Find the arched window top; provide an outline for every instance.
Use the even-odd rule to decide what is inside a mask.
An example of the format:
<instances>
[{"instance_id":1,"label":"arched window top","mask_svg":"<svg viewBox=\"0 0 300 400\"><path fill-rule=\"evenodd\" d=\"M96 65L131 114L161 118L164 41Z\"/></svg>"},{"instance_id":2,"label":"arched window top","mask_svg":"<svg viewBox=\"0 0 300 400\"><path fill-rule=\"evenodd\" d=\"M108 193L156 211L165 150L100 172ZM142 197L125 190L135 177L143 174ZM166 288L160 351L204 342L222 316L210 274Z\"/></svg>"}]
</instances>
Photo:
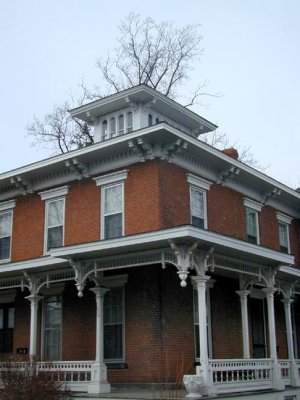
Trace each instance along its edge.
<instances>
[{"instance_id":1,"label":"arched window top","mask_svg":"<svg viewBox=\"0 0 300 400\"><path fill-rule=\"evenodd\" d=\"M153 119L152 114L148 114L148 126L152 126L153 122Z\"/></svg>"},{"instance_id":2,"label":"arched window top","mask_svg":"<svg viewBox=\"0 0 300 400\"><path fill-rule=\"evenodd\" d=\"M158 124L160 122L158 117L156 117L155 120L155 124Z\"/></svg>"}]
</instances>

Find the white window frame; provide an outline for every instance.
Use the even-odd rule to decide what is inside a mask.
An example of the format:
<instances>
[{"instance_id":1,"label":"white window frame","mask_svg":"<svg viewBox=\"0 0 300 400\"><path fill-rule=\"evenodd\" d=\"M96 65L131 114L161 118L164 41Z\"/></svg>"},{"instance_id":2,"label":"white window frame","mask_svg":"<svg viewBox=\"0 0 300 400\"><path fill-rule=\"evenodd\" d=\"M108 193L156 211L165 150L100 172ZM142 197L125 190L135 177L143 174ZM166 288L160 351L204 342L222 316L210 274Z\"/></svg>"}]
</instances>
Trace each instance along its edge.
<instances>
[{"instance_id":1,"label":"white window frame","mask_svg":"<svg viewBox=\"0 0 300 400\"><path fill-rule=\"evenodd\" d=\"M109 288L122 288L122 358L118 359L105 359L103 360L107 363L113 364L120 363L124 363L126 359L125 346L125 322L126 324L125 317L125 284L127 283L128 279L128 274L124 274L122 275L111 276L105 277L103 279L103 286ZM105 324L104 323L103 330L103 336L104 334L104 328Z\"/></svg>"},{"instance_id":2,"label":"white window frame","mask_svg":"<svg viewBox=\"0 0 300 400\"><path fill-rule=\"evenodd\" d=\"M188 173L187 176L187 180L190 185L189 191L190 195L190 221L192 225L192 191L195 190L199 191L203 193L203 209L204 225L204 229L208 229L207 207L207 192L210 188L212 182L209 181L192 174Z\"/></svg>"},{"instance_id":3,"label":"white window frame","mask_svg":"<svg viewBox=\"0 0 300 400\"><path fill-rule=\"evenodd\" d=\"M16 205L16 201L14 199L12 200L0 203L0 215L9 214L11 215L10 230L10 240L9 257L4 259L0 259L0 264L2 263L6 263L11 261L12 242L13 238L13 209L14 209Z\"/></svg>"},{"instance_id":4,"label":"white window frame","mask_svg":"<svg viewBox=\"0 0 300 400\"><path fill-rule=\"evenodd\" d=\"M250 199L244 198L244 205L246 209L246 232L248 237L247 215L247 209L255 213L256 229L256 239L257 239L256 243L254 243L252 244L260 245L260 238L259 219L259 212L261 211L262 207L263 206L259 203L255 201Z\"/></svg>"},{"instance_id":5,"label":"white window frame","mask_svg":"<svg viewBox=\"0 0 300 400\"><path fill-rule=\"evenodd\" d=\"M277 211L276 216L278 223L278 229L280 224L285 226L287 235L287 242L288 246L287 251L289 255L291 252L290 243L290 239L289 226L291 223L293 219L293 218L279 212L278 213ZM279 243L281 247L282 245L280 242L280 231L279 234Z\"/></svg>"},{"instance_id":6,"label":"white window frame","mask_svg":"<svg viewBox=\"0 0 300 400\"><path fill-rule=\"evenodd\" d=\"M62 246L64 246L65 226L65 198L69 190L69 186L64 186L55 189L47 190L49 191L40 192L39 194L42 200L45 201L45 208L44 231L44 254L48 254L51 252L47 250L48 238L48 216L49 204L54 201L63 200L63 225L62 242Z\"/></svg>"},{"instance_id":7,"label":"white window frame","mask_svg":"<svg viewBox=\"0 0 300 400\"><path fill-rule=\"evenodd\" d=\"M105 231L104 198L104 193L106 189L115 186L122 185L122 237L125 233L125 197L124 182L127 178L129 170L123 170L109 174L93 178L97 186L101 187L101 195L100 214L101 212L100 221L100 231L101 233L100 238L104 240L105 238Z\"/></svg>"}]
</instances>

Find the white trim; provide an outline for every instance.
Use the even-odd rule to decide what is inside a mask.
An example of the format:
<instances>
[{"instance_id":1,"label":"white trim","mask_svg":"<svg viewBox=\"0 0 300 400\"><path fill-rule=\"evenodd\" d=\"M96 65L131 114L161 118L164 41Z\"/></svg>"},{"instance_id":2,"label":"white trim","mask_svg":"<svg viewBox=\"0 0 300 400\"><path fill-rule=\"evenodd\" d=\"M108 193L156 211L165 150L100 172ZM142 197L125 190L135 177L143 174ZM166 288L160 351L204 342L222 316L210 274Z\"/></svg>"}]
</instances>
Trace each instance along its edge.
<instances>
[{"instance_id":1,"label":"white trim","mask_svg":"<svg viewBox=\"0 0 300 400\"><path fill-rule=\"evenodd\" d=\"M187 181L192 185L198 188L200 188L204 190L209 190L211 185L212 185L212 182L202 178L190 173L187 173Z\"/></svg>"},{"instance_id":2,"label":"white trim","mask_svg":"<svg viewBox=\"0 0 300 400\"><path fill-rule=\"evenodd\" d=\"M38 193L40 196L42 200L47 200L56 198L64 196L66 196L68 192L69 188L69 186L63 186L58 188L57 188L41 192Z\"/></svg>"},{"instance_id":3,"label":"white trim","mask_svg":"<svg viewBox=\"0 0 300 400\"><path fill-rule=\"evenodd\" d=\"M299 278L300 278L300 269L298 269L298 268L285 265L279 268L279 271L296 277Z\"/></svg>"},{"instance_id":4,"label":"white trim","mask_svg":"<svg viewBox=\"0 0 300 400\"><path fill-rule=\"evenodd\" d=\"M6 209L0 212L0 215L9 214L11 215L10 228L10 236L9 234L10 240L9 257L5 259L0 259L0 264L4 264L10 262L11 258L12 249L13 231L13 214L14 216L13 209L11 208L7 209ZM7 237L9 236L2 236L0 239L3 238Z\"/></svg>"},{"instance_id":5,"label":"white trim","mask_svg":"<svg viewBox=\"0 0 300 400\"><path fill-rule=\"evenodd\" d=\"M293 219L293 218L286 215L282 213L278 212L276 212L276 217L279 222L286 224L291 224L291 223Z\"/></svg>"},{"instance_id":6,"label":"white trim","mask_svg":"<svg viewBox=\"0 0 300 400\"><path fill-rule=\"evenodd\" d=\"M203 213L204 229L208 229L207 210L207 199L206 190L204 190L193 185L189 187L190 197L190 220L191 224L193 224L192 222L193 216L198 217L192 214L192 191L193 189L203 193Z\"/></svg>"},{"instance_id":7,"label":"white trim","mask_svg":"<svg viewBox=\"0 0 300 400\"><path fill-rule=\"evenodd\" d=\"M14 200L7 201L5 202L1 202L0 205L0 212L5 211L9 211L13 209L14 207L15 209L16 204L16 200L12 199Z\"/></svg>"},{"instance_id":8,"label":"white trim","mask_svg":"<svg viewBox=\"0 0 300 400\"><path fill-rule=\"evenodd\" d=\"M93 242L54 249L50 252L52 257L58 257L62 258L80 254L82 255L86 253L97 252L109 249L111 251L115 249L119 251L122 247L142 245L152 243L165 242L171 239L190 237L190 238L226 247L235 250L282 263L287 265L294 264L294 256L264 247L260 246L238 239L223 235L207 230L197 228L186 225L179 227L157 231L121 237L114 239L102 240L97 242Z\"/></svg>"},{"instance_id":9,"label":"white trim","mask_svg":"<svg viewBox=\"0 0 300 400\"><path fill-rule=\"evenodd\" d=\"M124 181L127 178L129 170L123 170L121 171L119 171L112 173L96 177L93 178L97 186L102 186Z\"/></svg>"},{"instance_id":10,"label":"white trim","mask_svg":"<svg viewBox=\"0 0 300 400\"><path fill-rule=\"evenodd\" d=\"M66 259L49 256L45 256L35 259L31 260L27 260L16 262L10 263L6 261L6 264L1 266L0 272L2 273L6 272L17 271L21 271L29 269L36 269L41 267L45 267L57 265L63 265L67 264L67 263Z\"/></svg>"},{"instance_id":11,"label":"white trim","mask_svg":"<svg viewBox=\"0 0 300 400\"><path fill-rule=\"evenodd\" d=\"M254 210L260 212L262 208L262 204L259 203L253 200L246 198L244 198L244 206L245 206Z\"/></svg>"}]
</instances>

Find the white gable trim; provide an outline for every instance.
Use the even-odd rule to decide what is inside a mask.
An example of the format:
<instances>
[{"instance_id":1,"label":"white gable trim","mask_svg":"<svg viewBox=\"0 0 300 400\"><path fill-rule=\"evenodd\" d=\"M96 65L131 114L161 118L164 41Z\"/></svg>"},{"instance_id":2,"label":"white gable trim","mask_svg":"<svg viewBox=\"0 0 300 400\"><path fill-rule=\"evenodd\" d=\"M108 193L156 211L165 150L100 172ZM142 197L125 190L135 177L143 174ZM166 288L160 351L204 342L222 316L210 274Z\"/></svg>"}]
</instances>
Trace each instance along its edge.
<instances>
[{"instance_id":1,"label":"white gable trim","mask_svg":"<svg viewBox=\"0 0 300 400\"><path fill-rule=\"evenodd\" d=\"M130 171L126 170L121 170L123 171L119 171L105 175L100 176L93 178L97 186L103 186L109 184L124 181L126 178L127 180L128 172Z\"/></svg>"},{"instance_id":2,"label":"white gable trim","mask_svg":"<svg viewBox=\"0 0 300 400\"><path fill-rule=\"evenodd\" d=\"M7 211L12 209L15 208L16 205L16 201L15 200L12 200L8 201L0 203L0 211Z\"/></svg>"},{"instance_id":3,"label":"white gable trim","mask_svg":"<svg viewBox=\"0 0 300 400\"><path fill-rule=\"evenodd\" d=\"M293 218L279 212L277 212L276 215L278 221L286 224L291 224L291 223L293 219Z\"/></svg>"},{"instance_id":4,"label":"white gable trim","mask_svg":"<svg viewBox=\"0 0 300 400\"><path fill-rule=\"evenodd\" d=\"M262 208L262 205L259 203L253 200L246 198L244 198L244 206L245 206L254 210L260 212Z\"/></svg>"},{"instance_id":5,"label":"white gable trim","mask_svg":"<svg viewBox=\"0 0 300 400\"><path fill-rule=\"evenodd\" d=\"M205 190L209 190L211 185L212 185L212 182L209 181L199 177L190 173L188 173L187 176L187 181L194 186Z\"/></svg>"},{"instance_id":6,"label":"white gable trim","mask_svg":"<svg viewBox=\"0 0 300 400\"><path fill-rule=\"evenodd\" d=\"M61 187L49 190L43 192L39 192L39 194L42 200L47 200L60 197L66 196L68 192L69 188L69 186L64 186L62 187Z\"/></svg>"}]
</instances>

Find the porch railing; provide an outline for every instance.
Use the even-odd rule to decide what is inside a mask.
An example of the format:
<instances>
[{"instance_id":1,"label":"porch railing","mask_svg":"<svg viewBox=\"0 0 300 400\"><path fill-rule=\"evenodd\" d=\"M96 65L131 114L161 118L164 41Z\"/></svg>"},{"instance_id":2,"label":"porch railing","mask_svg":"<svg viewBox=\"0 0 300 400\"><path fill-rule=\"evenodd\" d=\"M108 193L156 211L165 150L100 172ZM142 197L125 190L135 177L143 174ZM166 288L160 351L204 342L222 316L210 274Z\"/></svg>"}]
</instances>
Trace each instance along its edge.
<instances>
[{"instance_id":1,"label":"porch railing","mask_svg":"<svg viewBox=\"0 0 300 400\"><path fill-rule=\"evenodd\" d=\"M289 386L291 383L291 364L289 360L278 360L278 363L280 367L281 377L281 378L283 381L285 386Z\"/></svg>"},{"instance_id":2,"label":"porch railing","mask_svg":"<svg viewBox=\"0 0 300 400\"><path fill-rule=\"evenodd\" d=\"M222 359L218 360L214 359L209 361L209 366L212 376L213 385L217 387L219 393L223 393L241 391L247 391L263 389L270 389L272 386L272 377L273 361L270 359L257 359L253 360L235 359L226 360Z\"/></svg>"}]
</instances>

